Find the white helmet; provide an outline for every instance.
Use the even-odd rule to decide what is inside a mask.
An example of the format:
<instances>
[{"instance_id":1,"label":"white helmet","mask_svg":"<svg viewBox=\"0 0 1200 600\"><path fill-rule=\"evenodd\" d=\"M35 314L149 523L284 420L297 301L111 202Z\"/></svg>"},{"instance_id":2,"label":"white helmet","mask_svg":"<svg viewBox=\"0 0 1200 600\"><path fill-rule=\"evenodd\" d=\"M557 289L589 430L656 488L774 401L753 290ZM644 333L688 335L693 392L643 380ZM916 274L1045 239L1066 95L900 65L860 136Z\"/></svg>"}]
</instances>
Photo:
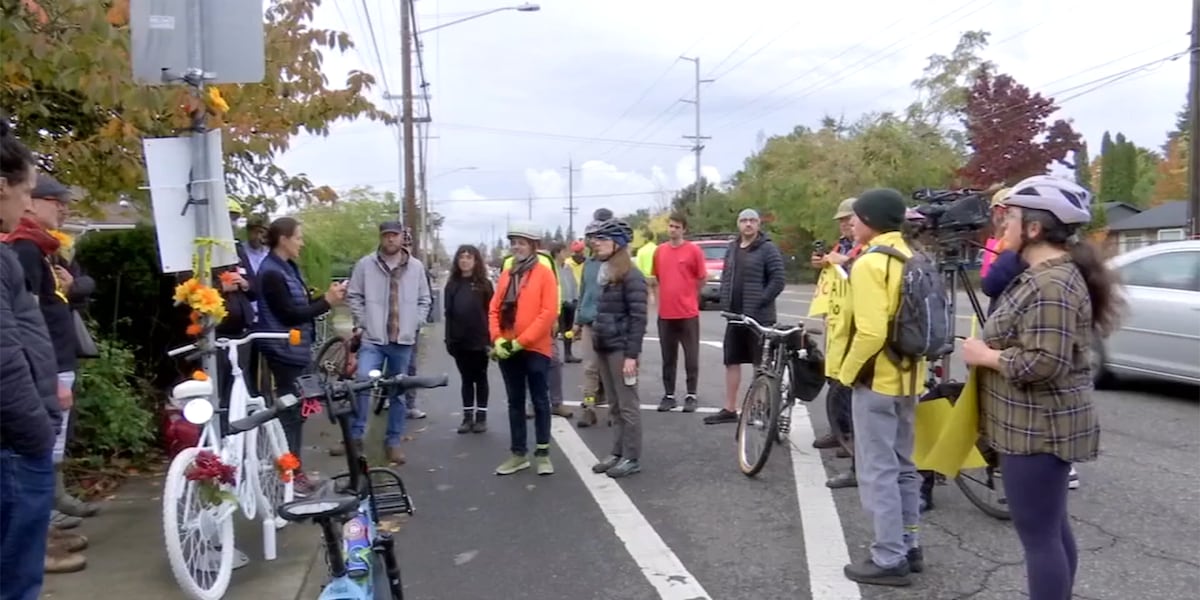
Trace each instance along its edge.
<instances>
[{"instance_id":1,"label":"white helmet","mask_svg":"<svg viewBox=\"0 0 1200 600\"><path fill-rule=\"evenodd\" d=\"M507 235L508 239L515 238L521 238L534 241L540 241L542 238L542 234L537 223L530 221L515 221L510 224Z\"/></svg>"},{"instance_id":2,"label":"white helmet","mask_svg":"<svg viewBox=\"0 0 1200 600\"><path fill-rule=\"evenodd\" d=\"M1081 186L1069 180L1053 176L1041 175L1027 178L1013 186L1009 195L1004 201L1004 205L1048 211L1065 225L1085 224L1091 221L1090 207L1092 202L1091 193Z\"/></svg>"}]
</instances>

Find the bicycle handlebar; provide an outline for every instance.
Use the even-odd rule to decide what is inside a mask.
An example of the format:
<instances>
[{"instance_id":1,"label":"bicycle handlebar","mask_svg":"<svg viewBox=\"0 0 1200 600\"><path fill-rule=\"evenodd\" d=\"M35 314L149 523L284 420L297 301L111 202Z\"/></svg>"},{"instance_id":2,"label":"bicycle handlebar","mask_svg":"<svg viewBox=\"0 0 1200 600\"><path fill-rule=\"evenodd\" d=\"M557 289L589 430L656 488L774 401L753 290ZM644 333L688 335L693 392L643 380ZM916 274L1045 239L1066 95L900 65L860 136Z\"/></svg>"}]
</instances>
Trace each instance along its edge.
<instances>
[{"instance_id":1,"label":"bicycle handlebar","mask_svg":"<svg viewBox=\"0 0 1200 600\"><path fill-rule=\"evenodd\" d=\"M733 323L750 327L757 330L761 334L770 337L774 337L783 338L804 330L804 325L802 324L782 329L772 325L763 325L750 316L726 311L723 311L719 314L724 318Z\"/></svg>"},{"instance_id":2,"label":"bicycle handlebar","mask_svg":"<svg viewBox=\"0 0 1200 600\"><path fill-rule=\"evenodd\" d=\"M186 345L172 349L167 352L167 357L174 357L195 351L199 351L203 354L215 352L216 350L243 345L257 339L286 339L293 345L298 345L300 341L300 334L299 330L294 329L287 332L253 332L239 338L233 338L221 337L216 339L213 348L201 348L199 342Z\"/></svg>"}]
</instances>

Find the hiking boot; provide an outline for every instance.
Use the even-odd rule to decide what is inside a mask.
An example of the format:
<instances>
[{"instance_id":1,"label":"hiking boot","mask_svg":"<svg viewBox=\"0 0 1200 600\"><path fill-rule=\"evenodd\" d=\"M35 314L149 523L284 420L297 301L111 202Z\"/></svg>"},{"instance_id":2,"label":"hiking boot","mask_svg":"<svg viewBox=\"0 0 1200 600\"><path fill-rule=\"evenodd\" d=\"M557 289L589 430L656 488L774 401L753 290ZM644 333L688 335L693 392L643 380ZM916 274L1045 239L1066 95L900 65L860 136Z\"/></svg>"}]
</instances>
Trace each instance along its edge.
<instances>
[{"instance_id":1,"label":"hiking boot","mask_svg":"<svg viewBox=\"0 0 1200 600\"><path fill-rule=\"evenodd\" d=\"M907 551L907 561L909 566L909 570L913 573L920 573L924 571L924 561L923 550L920 546L915 548L912 548Z\"/></svg>"},{"instance_id":2,"label":"hiking boot","mask_svg":"<svg viewBox=\"0 0 1200 600\"><path fill-rule=\"evenodd\" d=\"M52 527L48 529L48 536L47 540L48 548L57 548L67 553L81 552L87 548L89 544L88 538L81 534L59 530Z\"/></svg>"},{"instance_id":3,"label":"hiking boot","mask_svg":"<svg viewBox=\"0 0 1200 600\"><path fill-rule=\"evenodd\" d=\"M818 449L831 449L840 447L840 442L836 434L830 433L814 440L812 447Z\"/></svg>"},{"instance_id":4,"label":"hiking boot","mask_svg":"<svg viewBox=\"0 0 1200 600\"><path fill-rule=\"evenodd\" d=\"M460 425L456 430L458 434L465 434L471 432L474 424L474 420L472 412L464 410L463 419Z\"/></svg>"},{"instance_id":5,"label":"hiking boot","mask_svg":"<svg viewBox=\"0 0 1200 600\"><path fill-rule=\"evenodd\" d=\"M522 454L513 454L496 468L495 474L501 476L514 474L531 466L528 457Z\"/></svg>"},{"instance_id":6,"label":"hiking boot","mask_svg":"<svg viewBox=\"0 0 1200 600\"><path fill-rule=\"evenodd\" d=\"M402 465L406 463L406 458L404 453L399 445L389 446L386 449L386 456L390 464Z\"/></svg>"},{"instance_id":7,"label":"hiking boot","mask_svg":"<svg viewBox=\"0 0 1200 600\"><path fill-rule=\"evenodd\" d=\"M729 423L736 423L738 419L738 413L723 408L719 412L706 416L703 420L706 425Z\"/></svg>"},{"instance_id":8,"label":"hiking boot","mask_svg":"<svg viewBox=\"0 0 1200 600\"><path fill-rule=\"evenodd\" d=\"M533 460L538 476L554 475L554 468L548 453L544 454L535 454Z\"/></svg>"},{"instance_id":9,"label":"hiking boot","mask_svg":"<svg viewBox=\"0 0 1200 600\"><path fill-rule=\"evenodd\" d=\"M70 516L82 518L91 517L95 515L99 512L100 508L98 504L83 501L68 493L64 492L56 499L56 509L65 514Z\"/></svg>"},{"instance_id":10,"label":"hiking boot","mask_svg":"<svg viewBox=\"0 0 1200 600\"><path fill-rule=\"evenodd\" d=\"M607 476L614 479L621 478L637 473L641 471L640 462L636 459L625 459L623 458L615 465L606 471Z\"/></svg>"},{"instance_id":11,"label":"hiking boot","mask_svg":"<svg viewBox=\"0 0 1200 600\"><path fill-rule=\"evenodd\" d=\"M580 417L577 421L577 427L581 428L585 428L596 425L597 421L597 417L594 408L588 407L585 406L582 410Z\"/></svg>"},{"instance_id":12,"label":"hiking boot","mask_svg":"<svg viewBox=\"0 0 1200 600\"><path fill-rule=\"evenodd\" d=\"M852 487L857 487L857 482L856 475L853 471L836 475L828 479L825 484L829 489L840 489Z\"/></svg>"},{"instance_id":13,"label":"hiking boot","mask_svg":"<svg viewBox=\"0 0 1200 600\"><path fill-rule=\"evenodd\" d=\"M483 433L487 431L486 412L477 412L472 427L472 433Z\"/></svg>"},{"instance_id":14,"label":"hiking boot","mask_svg":"<svg viewBox=\"0 0 1200 600\"><path fill-rule=\"evenodd\" d=\"M677 403L675 397L671 394L667 394L662 397L657 408L657 412L667 412L677 407Z\"/></svg>"},{"instance_id":15,"label":"hiking boot","mask_svg":"<svg viewBox=\"0 0 1200 600\"><path fill-rule=\"evenodd\" d=\"M56 547L52 545L48 545L44 565L44 572L48 574L62 574L78 572L83 570L87 567L87 562L85 556L81 554L69 552L61 547Z\"/></svg>"},{"instance_id":16,"label":"hiking boot","mask_svg":"<svg viewBox=\"0 0 1200 600\"><path fill-rule=\"evenodd\" d=\"M603 460L593 465L591 469L593 473L600 474L606 473L622 461L621 457L616 455L611 455Z\"/></svg>"},{"instance_id":17,"label":"hiking boot","mask_svg":"<svg viewBox=\"0 0 1200 600\"><path fill-rule=\"evenodd\" d=\"M75 528L82 524L82 518L66 514L57 510L52 510L50 523L52 527L65 530Z\"/></svg>"},{"instance_id":18,"label":"hiking boot","mask_svg":"<svg viewBox=\"0 0 1200 600\"><path fill-rule=\"evenodd\" d=\"M685 397L682 412L687 413L695 413L698 407L698 400L695 394L687 394Z\"/></svg>"},{"instance_id":19,"label":"hiking boot","mask_svg":"<svg viewBox=\"0 0 1200 600\"><path fill-rule=\"evenodd\" d=\"M906 561L895 567L886 569L878 566L870 558L861 562L849 564L844 567L844 575L850 580L861 584L900 587L911 586L910 567Z\"/></svg>"},{"instance_id":20,"label":"hiking boot","mask_svg":"<svg viewBox=\"0 0 1200 600\"><path fill-rule=\"evenodd\" d=\"M567 406L560 404L552 407L551 411L552 415L554 415L569 419L573 418L574 414Z\"/></svg>"}]
</instances>

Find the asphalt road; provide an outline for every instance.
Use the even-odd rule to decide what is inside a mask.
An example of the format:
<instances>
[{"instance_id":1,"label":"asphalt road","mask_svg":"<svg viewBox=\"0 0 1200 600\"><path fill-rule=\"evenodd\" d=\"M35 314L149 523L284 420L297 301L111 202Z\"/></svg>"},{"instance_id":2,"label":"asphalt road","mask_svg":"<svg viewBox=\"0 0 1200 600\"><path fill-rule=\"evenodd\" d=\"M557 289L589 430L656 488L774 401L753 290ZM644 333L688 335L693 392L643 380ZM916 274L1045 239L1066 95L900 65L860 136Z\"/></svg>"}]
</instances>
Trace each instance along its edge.
<instances>
[{"instance_id":1,"label":"asphalt road","mask_svg":"<svg viewBox=\"0 0 1200 600\"><path fill-rule=\"evenodd\" d=\"M844 469L847 462L811 449L810 440L826 430L822 398L794 416L792 446L776 450L764 472L756 480L742 476L735 465L733 425L704 426L700 414L642 412L645 441L642 473L618 483L587 470L592 460L607 453L612 431L606 427L578 430L566 420L555 418L554 476L540 478L530 470L508 477L493 476L493 468L507 456L508 435L503 388L498 371L492 368L492 429L486 434L456 435L460 413L457 375L438 343L431 344L425 370L451 372L451 388L421 393L428 420L410 422L409 463L401 468L417 508L397 534L408 598L452 600L491 598L642 600L663 599L1006 599L1025 596L1020 547L1011 526L979 513L953 486L937 488L938 508L927 515L922 534L928 568L909 589L859 588L840 576L846 557L863 557L871 537L854 489L829 492L822 484L826 469ZM1079 466L1083 487L1071 493L1071 509L1081 554L1076 598L1113 599L1194 599L1200 586L1200 405L1197 390L1142 383L1095 393L1104 428L1101 460ZM702 315L701 406L719 407L723 378L719 347L724 325L717 312ZM648 338L640 376L642 404L655 404L662 392L657 344ZM809 290L797 287L784 292L778 307L784 321L806 315ZM565 365L567 398L578 399L579 365ZM959 332L969 333L969 316Z\"/></svg>"}]
</instances>

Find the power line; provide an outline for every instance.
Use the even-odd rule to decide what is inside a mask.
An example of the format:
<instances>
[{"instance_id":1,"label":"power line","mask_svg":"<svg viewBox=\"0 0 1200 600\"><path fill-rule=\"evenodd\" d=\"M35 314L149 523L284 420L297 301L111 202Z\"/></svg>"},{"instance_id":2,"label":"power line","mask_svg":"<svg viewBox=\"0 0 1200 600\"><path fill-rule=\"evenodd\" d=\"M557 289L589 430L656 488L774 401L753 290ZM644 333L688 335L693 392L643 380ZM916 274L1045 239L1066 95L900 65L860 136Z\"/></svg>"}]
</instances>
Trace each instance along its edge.
<instances>
[{"instance_id":1,"label":"power line","mask_svg":"<svg viewBox=\"0 0 1200 600\"><path fill-rule=\"evenodd\" d=\"M431 200L431 204L456 203L522 202L555 200L559 201L571 199L604 198L658 195L668 193L664 190L659 190L640 192L627 192L600 194L575 194L571 197L565 196L538 196L504 197L469 199L455 199L451 198Z\"/></svg>"},{"instance_id":2,"label":"power line","mask_svg":"<svg viewBox=\"0 0 1200 600\"><path fill-rule=\"evenodd\" d=\"M614 144L669 148L691 148L686 145L661 142L648 142L642 141L582 136L537 131L501 128L476 125L459 124L439 122L438 126L453 129L462 129L493 133L497 135L509 135L521 137L538 137L550 139L559 139L569 141L577 141L583 144Z\"/></svg>"}]
</instances>

